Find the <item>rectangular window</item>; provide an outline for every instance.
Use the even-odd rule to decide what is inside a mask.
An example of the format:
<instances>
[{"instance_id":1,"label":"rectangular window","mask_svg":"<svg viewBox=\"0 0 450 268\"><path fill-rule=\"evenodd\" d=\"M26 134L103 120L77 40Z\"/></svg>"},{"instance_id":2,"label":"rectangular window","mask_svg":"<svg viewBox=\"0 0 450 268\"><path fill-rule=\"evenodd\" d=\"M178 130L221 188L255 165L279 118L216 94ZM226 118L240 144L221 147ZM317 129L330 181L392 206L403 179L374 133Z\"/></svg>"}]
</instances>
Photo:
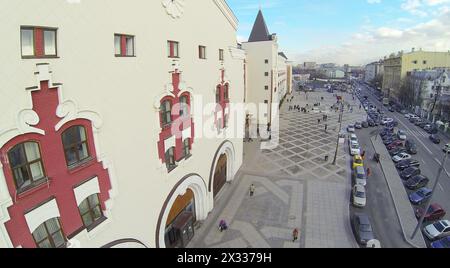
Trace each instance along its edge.
<instances>
[{"instance_id":1,"label":"rectangular window","mask_svg":"<svg viewBox=\"0 0 450 268\"><path fill-rule=\"evenodd\" d=\"M204 46L199 46L199 58L202 59L206 59L206 47Z\"/></svg>"},{"instance_id":2,"label":"rectangular window","mask_svg":"<svg viewBox=\"0 0 450 268\"><path fill-rule=\"evenodd\" d=\"M426 59L425 61L424 59L423 64L426 65L427 63Z\"/></svg>"},{"instance_id":3,"label":"rectangular window","mask_svg":"<svg viewBox=\"0 0 450 268\"><path fill-rule=\"evenodd\" d=\"M267 59L265 59L265 64L268 64L269 62L269 60Z\"/></svg>"},{"instance_id":4,"label":"rectangular window","mask_svg":"<svg viewBox=\"0 0 450 268\"><path fill-rule=\"evenodd\" d=\"M179 43L175 41L168 41L168 57L171 58L179 58Z\"/></svg>"},{"instance_id":5,"label":"rectangular window","mask_svg":"<svg viewBox=\"0 0 450 268\"><path fill-rule=\"evenodd\" d=\"M119 34L115 34L114 36L115 56L118 57L134 57L135 55L135 47L134 36L128 35Z\"/></svg>"},{"instance_id":6,"label":"rectangular window","mask_svg":"<svg viewBox=\"0 0 450 268\"><path fill-rule=\"evenodd\" d=\"M223 49L219 49L219 59L220 61L224 61L224 50Z\"/></svg>"},{"instance_id":7,"label":"rectangular window","mask_svg":"<svg viewBox=\"0 0 450 268\"><path fill-rule=\"evenodd\" d=\"M57 29L52 28L34 27L21 27L21 53L23 58L34 58L57 57Z\"/></svg>"},{"instance_id":8,"label":"rectangular window","mask_svg":"<svg viewBox=\"0 0 450 268\"><path fill-rule=\"evenodd\" d=\"M267 72L265 72L265 76L268 77L269 75L269 73Z\"/></svg>"},{"instance_id":9,"label":"rectangular window","mask_svg":"<svg viewBox=\"0 0 450 268\"><path fill-rule=\"evenodd\" d=\"M265 86L265 90L269 90L269 86Z\"/></svg>"},{"instance_id":10,"label":"rectangular window","mask_svg":"<svg viewBox=\"0 0 450 268\"><path fill-rule=\"evenodd\" d=\"M265 100L264 103L267 104L268 104L268 100Z\"/></svg>"}]
</instances>

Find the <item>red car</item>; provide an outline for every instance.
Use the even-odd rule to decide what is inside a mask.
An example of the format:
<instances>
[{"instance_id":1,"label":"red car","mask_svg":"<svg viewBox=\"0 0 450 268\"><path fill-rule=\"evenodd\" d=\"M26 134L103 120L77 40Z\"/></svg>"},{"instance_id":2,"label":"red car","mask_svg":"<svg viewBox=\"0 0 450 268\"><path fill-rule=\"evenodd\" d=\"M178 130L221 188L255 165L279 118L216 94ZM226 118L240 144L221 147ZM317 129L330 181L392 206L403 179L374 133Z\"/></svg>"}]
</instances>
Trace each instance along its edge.
<instances>
[{"instance_id":1,"label":"red car","mask_svg":"<svg viewBox=\"0 0 450 268\"><path fill-rule=\"evenodd\" d=\"M437 221L442 219L446 214L445 210L438 204L432 204L426 215L424 220L427 221ZM424 212L424 209L422 208L418 208L415 213L417 218L420 219Z\"/></svg>"},{"instance_id":2,"label":"red car","mask_svg":"<svg viewBox=\"0 0 450 268\"><path fill-rule=\"evenodd\" d=\"M398 147L403 147L403 141L399 140L393 142L387 146L387 149L390 150L394 149Z\"/></svg>"}]
</instances>

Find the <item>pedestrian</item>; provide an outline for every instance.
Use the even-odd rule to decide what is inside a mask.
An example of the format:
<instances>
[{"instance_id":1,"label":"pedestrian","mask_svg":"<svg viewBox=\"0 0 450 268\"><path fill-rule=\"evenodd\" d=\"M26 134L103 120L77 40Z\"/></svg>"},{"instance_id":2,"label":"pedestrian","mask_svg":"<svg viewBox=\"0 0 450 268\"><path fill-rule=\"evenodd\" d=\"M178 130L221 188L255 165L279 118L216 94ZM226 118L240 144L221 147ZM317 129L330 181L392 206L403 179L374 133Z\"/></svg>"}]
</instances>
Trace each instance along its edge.
<instances>
[{"instance_id":1,"label":"pedestrian","mask_svg":"<svg viewBox=\"0 0 450 268\"><path fill-rule=\"evenodd\" d=\"M250 187L249 191L250 195L250 197L253 197L256 189L255 188L254 184L253 183Z\"/></svg>"},{"instance_id":2,"label":"pedestrian","mask_svg":"<svg viewBox=\"0 0 450 268\"><path fill-rule=\"evenodd\" d=\"M226 231L228 228L227 224L225 220L221 220L219 224L219 229L222 233L225 229Z\"/></svg>"},{"instance_id":3,"label":"pedestrian","mask_svg":"<svg viewBox=\"0 0 450 268\"><path fill-rule=\"evenodd\" d=\"M259 124L257 127L257 133L258 139L260 137L260 133Z\"/></svg>"},{"instance_id":4,"label":"pedestrian","mask_svg":"<svg viewBox=\"0 0 450 268\"><path fill-rule=\"evenodd\" d=\"M325 124L325 132L327 132L328 126L329 125Z\"/></svg>"},{"instance_id":5,"label":"pedestrian","mask_svg":"<svg viewBox=\"0 0 450 268\"><path fill-rule=\"evenodd\" d=\"M293 231L293 242L297 241L299 237L299 231L296 227Z\"/></svg>"},{"instance_id":6,"label":"pedestrian","mask_svg":"<svg viewBox=\"0 0 450 268\"><path fill-rule=\"evenodd\" d=\"M318 118L318 124L322 123L321 122L320 118L319 120Z\"/></svg>"},{"instance_id":7,"label":"pedestrian","mask_svg":"<svg viewBox=\"0 0 450 268\"><path fill-rule=\"evenodd\" d=\"M367 168L367 177L370 177L371 175L371 169L369 168Z\"/></svg>"}]
</instances>

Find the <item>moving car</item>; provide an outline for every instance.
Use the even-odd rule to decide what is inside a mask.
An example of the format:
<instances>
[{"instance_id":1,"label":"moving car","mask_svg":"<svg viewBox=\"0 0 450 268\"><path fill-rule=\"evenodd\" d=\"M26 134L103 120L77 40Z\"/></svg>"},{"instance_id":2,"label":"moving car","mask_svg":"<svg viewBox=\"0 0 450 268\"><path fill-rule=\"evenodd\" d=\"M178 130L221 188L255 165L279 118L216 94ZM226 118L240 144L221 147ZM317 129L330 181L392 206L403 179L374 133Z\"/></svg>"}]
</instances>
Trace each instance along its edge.
<instances>
[{"instance_id":1,"label":"moving car","mask_svg":"<svg viewBox=\"0 0 450 268\"><path fill-rule=\"evenodd\" d=\"M431 243L431 247L437 249L446 249L450 248L450 236L443 238L442 239L435 242Z\"/></svg>"},{"instance_id":2,"label":"moving car","mask_svg":"<svg viewBox=\"0 0 450 268\"><path fill-rule=\"evenodd\" d=\"M425 131L430 134L437 134L439 132L436 126L429 124L430 125L426 125L424 128Z\"/></svg>"},{"instance_id":3,"label":"moving car","mask_svg":"<svg viewBox=\"0 0 450 268\"><path fill-rule=\"evenodd\" d=\"M420 174L413 177L412 177L405 182L405 186L409 189L412 190L416 190L427 186L430 180L426 177Z\"/></svg>"},{"instance_id":4,"label":"moving car","mask_svg":"<svg viewBox=\"0 0 450 268\"><path fill-rule=\"evenodd\" d=\"M391 106L389 109L390 112L395 112L395 108Z\"/></svg>"},{"instance_id":5,"label":"moving car","mask_svg":"<svg viewBox=\"0 0 450 268\"><path fill-rule=\"evenodd\" d=\"M360 145L356 142L351 142L351 144L349 148L350 148L350 153L352 156L359 155L361 154Z\"/></svg>"},{"instance_id":6,"label":"moving car","mask_svg":"<svg viewBox=\"0 0 450 268\"><path fill-rule=\"evenodd\" d=\"M415 167L410 167L404 170L400 173L400 177L405 181L410 179L411 178L421 174L421 170L419 168Z\"/></svg>"},{"instance_id":7,"label":"moving car","mask_svg":"<svg viewBox=\"0 0 450 268\"><path fill-rule=\"evenodd\" d=\"M354 173L354 178L355 184L360 184L358 185L366 186L367 184L367 176L364 167L360 166L357 166Z\"/></svg>"},{"instance_id":8,"label":"moving car","mask_svg":"<svg viewBox=\"0 0 450 268\"><path fill-rule=\"evenodd\" d=\"M367 245L368 242L374 239L374 236L372 227L369 218L366 214L355 214L353 218L352 223L358 243L362 245Z\"/></svg>"},{"instance_id":9,"label":"moving car","mask_svg":"<svg viewBox=\"0 0 450 268\"><path fill-rule=\"evenodd\" d=\"M397 137L401 140L403 141L407 140L407 137L405 132L401 130L400 129L397 133Z\"/></svg>"},{"instance_id":10,"label":"moving car","mask_svg":"<svg viewBox=\"0 0 450 268\"><path fill-rule=\"evenodd\" d=\"M432 190L431 190L427 188L422 188L415 192L409 195L409 198L412 204L416 205L420 205L429 199L432 195Z\"/></svg>"},{"instance_id":11,"label":"moving car","mask_svg":"<svg viewBox=\"0 0 450 268\"><path fill-rule=\"evenodd\" d=\"M444 148L443 149L444 152L450 153L450 144L446 144Z\"/></svg>"},{"instance_id":12,"label":"moving car","mask_svg":"<svg viewBox=\"0 0 450 268\"><path fill-rule=\"evenodd\" d=\"M413 141L409 140L407 140L405 144L405 147L408 151L408 153L413 154L417 154L417 146Z\"/></svg>"},{"instance_id":13,"label":"moving car","mask_svg":"<svg viewBox=\"0 0 450 268\"><path fill-rule=\"evenodd\" d=\"M364 165L362 157L359 155L355 155L353 158L352 165L352 169L355 171L358 166L363 167L364 167Z\"/></svg>"},{"instance_id":14,"label":"moving car","mask_svg":"<svg viewBox=\"0 0 450 268\"><path fill-rule=\"evenodd\" d=\"M424 234L432 241L445 237L450 235L450 221L446 220L442 220L440 221L435 223L427 226L424 228Z\"/></svg>"},{"instance_id":15,"label":"moving car","mask_svg":"<svg viewBox=\"0 0 450 268\"><path fill-rule=\"evenodd\" d=\"M406 159L408 160L403 160L396 164L396 168L402 170L403 170L410 167L418 167L420 166L420 162L416 160L412 159Z\"/></svg>"},{"instance_id":16,"label":"moving car","mask_svg":"<svg viewBox=\"0 0 450 268\"><path fill-rule=\"evenodd\" d=\"M388 123L393 123L394 121L394 119L390 118L386 118L382 120L381 123L383 125L390 124Z\"/></svg>"},{"instance_id":17,"label":"moving car","mask_svg":"<svg viewBox=\"0 0 450 268\"><path fill-rule=\"evenodd\" d=\"M440 139L436 134L433 134L429 136L429 139L435 144L440 144L441 140Z\"/></svg>"},{"instance_id":18,"label":"moving car","mask_svg":"<svg viewBox=\"0 0 450 268\"><path fill-rule=\"evenodd\" d=\"M424 220L427 221L437 221L442 219L446 214L445 210L438 204L432 204L429 209L425 216ZM424 212L424 209L422 208L417 208L415 212L416 218L419 219L423 216Z\"/></svg>"},{"instance_id":19,"label":"moving car","mask_svg":"<svg viewBox=\"0 0 450 268\"><path fill-rule=\"evenodd\" d=\"M354 206L362 208L366 206L366 191L364 186L358 184L353 187L352 195L353 203Z\"/></svg>"},{"instance_id":20,"label":"moving car","mask_svg":"<svg viewBox=\"0 0 450 268\"><path fill-rule=\"evenodd\" d=\"M407 160L412 158L411 155L410 155L406 153L401 153L397 155L392 158L392 160L396 163L397 163L403 160Z\"/></svg>"}]
</instances>

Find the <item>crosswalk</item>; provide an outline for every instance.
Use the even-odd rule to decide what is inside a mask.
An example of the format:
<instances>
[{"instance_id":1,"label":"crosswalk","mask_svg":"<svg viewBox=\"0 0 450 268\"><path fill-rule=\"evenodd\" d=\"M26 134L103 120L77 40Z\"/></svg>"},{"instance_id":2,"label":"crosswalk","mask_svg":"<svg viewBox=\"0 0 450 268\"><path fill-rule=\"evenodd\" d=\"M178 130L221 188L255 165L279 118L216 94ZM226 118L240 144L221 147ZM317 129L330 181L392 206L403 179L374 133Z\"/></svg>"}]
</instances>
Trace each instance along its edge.
<instances>
[{"instance_id":1,"label":"crosswalk","mask_svg":"<svg viewBox=\"0 0 450 268\"><path fill-rule=\"evenodd\" d=\"M414 130L408 129L410 130L404 130L407 136L413 134L413 136L415 136L423 138L429 138L430 134L429 134L423 130L418 130L420 129Z\"/></svg>"}]
</instances>

